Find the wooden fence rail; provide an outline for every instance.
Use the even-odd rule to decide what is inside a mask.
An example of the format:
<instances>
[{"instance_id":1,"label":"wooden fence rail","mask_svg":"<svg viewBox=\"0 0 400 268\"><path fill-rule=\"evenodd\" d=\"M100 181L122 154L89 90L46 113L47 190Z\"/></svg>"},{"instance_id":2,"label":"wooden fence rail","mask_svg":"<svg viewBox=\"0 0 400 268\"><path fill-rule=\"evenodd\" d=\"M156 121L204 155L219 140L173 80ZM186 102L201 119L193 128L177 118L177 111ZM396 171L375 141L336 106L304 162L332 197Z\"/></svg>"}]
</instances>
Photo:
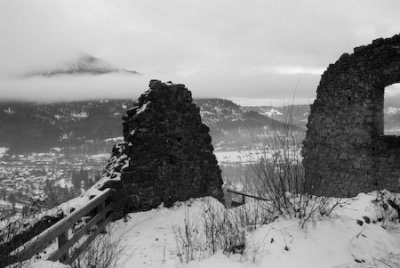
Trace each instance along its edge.
<instances>
[{"instance_id":1,"label":"wooden fence rail","mask_svg":"<svg viewBox=\"0 0 400 268\"><path fill-rule=\"evenodd\" d=\"M226 189L226 192L241 196L241 200L239 201L231 201L231 206L234 207L240 206L245 204L246 202L246 197L262 201L271 201L271 200L264 198L244 193L229 189Z\"/></svg>"},{"instance_id":2,"label":"wooden fence rail","mask_svg":"<svg viewBox=\"0 0 400 268\"><path fill-rule=\"evenodd\" d=\"M106 189L85 204L83 207L76 210L20 247L12 252L10 255L11 260L10 264L27 260L31 258L45 249L57 239L58 244L58 248L53 252L48 255L47 259L53 261L59 261L66 264L72 264L74 261L96 237L99 233L103 231L112 218L112 212L114 208L114 204L112 198L112 189ZM79 229L72 230L78 221L80 225ZM87 222L85 218L89 219Z\"/></svg>"}]
</instances>

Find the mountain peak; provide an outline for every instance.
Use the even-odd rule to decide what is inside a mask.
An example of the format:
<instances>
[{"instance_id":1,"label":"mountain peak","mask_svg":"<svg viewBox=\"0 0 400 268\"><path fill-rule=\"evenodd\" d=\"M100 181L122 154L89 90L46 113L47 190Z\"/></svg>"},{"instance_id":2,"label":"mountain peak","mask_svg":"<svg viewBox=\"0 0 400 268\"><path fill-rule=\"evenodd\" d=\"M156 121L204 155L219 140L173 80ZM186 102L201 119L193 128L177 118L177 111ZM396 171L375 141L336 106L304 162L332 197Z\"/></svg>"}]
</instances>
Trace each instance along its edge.
<instances>
[{"instance_id":1,"label":"mountain peak","mask_svg":"<svg viewBox=\"0 0 400 268\"><path fill-rule=\"evenodd\" d=\"M102 59L85 52L81 52L73 59L62 63L58 63L49 68L43 68L26 73L25 77L32 77L37 76L48 77L62 75L99 75L111 73L139 74L135 71L121 68L114 66L110 63Z\"/></svg>"}]
</instances>

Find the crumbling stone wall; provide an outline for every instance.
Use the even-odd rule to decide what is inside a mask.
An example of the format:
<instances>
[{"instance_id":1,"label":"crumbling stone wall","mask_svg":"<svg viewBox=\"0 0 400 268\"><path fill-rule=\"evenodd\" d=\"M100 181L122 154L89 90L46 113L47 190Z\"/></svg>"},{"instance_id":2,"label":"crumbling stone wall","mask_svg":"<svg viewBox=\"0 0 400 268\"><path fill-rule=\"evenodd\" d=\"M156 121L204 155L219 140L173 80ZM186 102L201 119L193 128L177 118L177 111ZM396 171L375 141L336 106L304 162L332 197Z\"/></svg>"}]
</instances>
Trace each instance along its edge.
<instances>
[{"instance_id":1,"label":"crumbling stone wall","mask_svg":"<svg viewBox=\"0 0 400 268\"><path fill-rule=\"evenodd\" d=\"M336 196L353 196L360 192L366 192L376 189L387 189L391 191L400 191L400 137L383 135L384 127L383 119L384 91L385 87L400 81L400 35L396 35L391 38L374 40L370 45L355 48L353 54L343 54L335 64L330 64L328 68L323 74L317 90L317 98L312 106L307 127L307 132L302 152L306 179L306 190L314 194Z\"/></svg>"},{"instance_id":2,"label":"crumbling stone wall","mask_svg":"<svg viewBox=\"0 0 400 268\"><path fill-rule=\"evenodd\" d=\"M153 79L150 83L150 89L140 96L135 106L127 111L127 116L123 117L123 128L124 142L115 147L114 153L115 157L129 157L128 165L122 169L121 178L123 189L127 198L127 211L145 210L157 207L163 202L167 207L175 201L204 196L213 196L221 200L223 197L221 172L214 154L208 127L201 122L199 109L192 101L191 92L182 84L167 84Z\"/></svg>"}]
</instances>

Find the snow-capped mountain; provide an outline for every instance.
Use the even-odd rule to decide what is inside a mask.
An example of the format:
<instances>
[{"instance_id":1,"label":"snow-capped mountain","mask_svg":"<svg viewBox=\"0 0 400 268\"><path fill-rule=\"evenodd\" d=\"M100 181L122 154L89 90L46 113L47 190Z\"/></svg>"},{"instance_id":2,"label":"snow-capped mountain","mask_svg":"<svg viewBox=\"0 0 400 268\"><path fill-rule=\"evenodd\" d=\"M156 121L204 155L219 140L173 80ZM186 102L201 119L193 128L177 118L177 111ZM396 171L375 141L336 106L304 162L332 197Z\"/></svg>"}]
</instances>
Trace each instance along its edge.
<instances>
[{"instance_id":1,"label":"snow-capped mountain","mask_svg":"<svg viewBox=\"0 0 400 268\"><path fill-rule=\"evenodd\" d=\"M76 58L70 61L62 63L57 64L48 68L41 68L37 70L31 71L26 73L26 77L39 76L48 77L52 76L63 75L98 75L112 73L139 74L137 71L129 70L121 68L116 67L104 60L93 56L87 53L80 53Z\"/></svg>"}]
</instances>

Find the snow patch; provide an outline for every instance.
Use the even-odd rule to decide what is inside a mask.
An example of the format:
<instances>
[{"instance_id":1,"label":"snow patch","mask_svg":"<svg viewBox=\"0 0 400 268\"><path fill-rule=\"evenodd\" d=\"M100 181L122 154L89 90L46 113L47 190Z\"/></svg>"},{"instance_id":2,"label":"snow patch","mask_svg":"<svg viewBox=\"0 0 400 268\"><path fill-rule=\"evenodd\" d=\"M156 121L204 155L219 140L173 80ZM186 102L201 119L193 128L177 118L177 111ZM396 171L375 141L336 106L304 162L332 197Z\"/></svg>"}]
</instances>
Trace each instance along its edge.
<instances>
[{"instance_id":1,"label":"snow patch","mask_svg":"<svg viewBox=\"0 0 400 268\"><path fill-rule=\"evenodd\" d=\"M271 117L275 115L283 115L283 113L282 113L277 110L273 108L272 108L268 111L263 113L269 117Z\"/></svg>"},{"instance_id":2,"label":"snow patch","mask_svg":"<svg viewBox=\"0 0 400 268\"><path fill-rule=\"evenodd\" d=\"M121 136L118 137L110 138L103 140L106 142L120 142L124 140L125 139Z\"/></svg>"},{"instance_id":3,"label":"snow patch","mask_svg":"<svg viewBox=\"0 0 400 268\"><path fill-rule=\"evenodd\" d=\"M16 111L11 109L9 106L8 108L4 109L4 113L9 114L7 115L12 115L16 113Z\"/></svg>"},{"instance_id":4,"label":"snow patch","mask_svg":"<svg viewBox=\"0 0 400 268\"><path fill-rule=\"evenodd\" d=\"M0 147L0 158L4 156L5 153L6 155L6 151L7 152L9 148L4 147Z\"/></svg>"},{"instance_id":5,"label":"snow patch","mask_svg":"<svg viewBox=\"0 0 400 268\"><path fill-rule=\"evenodd\" d=\"M26 268L70 268L71 266L63 264L59 262L54 262L43 260L35 260L34 258L23 266Z\"/></svg>"},{"instance_id":6,"label":"snow patch","mask_svg":"<svg viewBox=\"0 0 400 268\"><path fill-rule=\"evenodd\" d=\"M85 112L84 112L76 113L78 112L75 112L71 113L71 116L75 118L80 119L87 118L88 116L89 115Z\"/></svg>"},{"instance_id":7,"label":"snow patch","mask_svg":"<svg viewBox=\"0 0 400 268\"><path fill-rule=\"evenodd\" d=\"M152 102L147 102L143 104L136 112L136 114L139 114L145 111L149 103L150 103Z\"/></svg>"}]
</instances>

